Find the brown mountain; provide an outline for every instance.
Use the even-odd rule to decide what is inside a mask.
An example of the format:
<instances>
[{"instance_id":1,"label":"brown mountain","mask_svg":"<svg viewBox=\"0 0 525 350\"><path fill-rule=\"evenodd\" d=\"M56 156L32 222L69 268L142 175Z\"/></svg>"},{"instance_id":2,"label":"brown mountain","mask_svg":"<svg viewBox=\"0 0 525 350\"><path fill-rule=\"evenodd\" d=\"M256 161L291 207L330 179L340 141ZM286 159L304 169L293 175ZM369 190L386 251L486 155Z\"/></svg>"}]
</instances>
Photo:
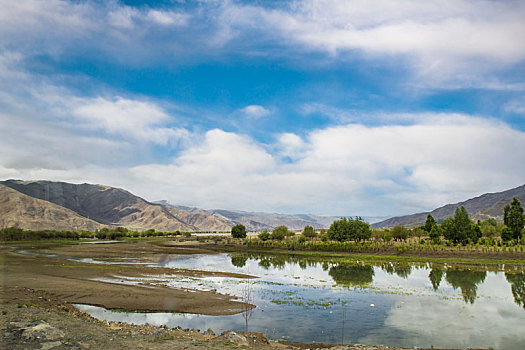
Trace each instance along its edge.
<instances>
[{"instance_id":1,"label":"brown mountain","mask_svg":"<svg viewBox=\"0 0 525 350\"><path fill-rule=\"evenodd\" d=\"M86 230L93 231L104 226L99 223L81 216L71 210L46 201L28 196L4 185L0 184L0 227L17 227L25 229L34 229L43 230L47 229L64 230Z\"/></svg>"},{"instance_id":2,"label":"brown mountain","mask_svg":"<svg viewBox=\"0 0 525 350\"><path fill-rule=\"evenodd\" d=\"M436 221L440 222L446 218L454 215L455 209L460 206L464 206L473 220L482 220L490 218L494 218L499 221L503 221L503 209L506 204L510 203L513 197L517 198L523 203L525 203L525 185L512 189L495 193L489 193L458 203L445 205L430 212L426 212L403 216L395 217L374 224L370 227L377 228L392 227L397 225L412 226L416 226L421 225L425 222L426 218L429 213L434 217Z\"/></svg>"},{"instance_id":3,"label":"brown mountain","mask_svg":"<svg viewBox=\"0 0 525 350\"><path fill-rule=\"evenodd\" d=\"M79 215L105 225L114 225L127 227L131 229L154 229L160 231L176 231L230 230L231 226L228 221L201 213L189 213L183 210L158 204L151 203L122 189L99 185L44 181L30 181L8 180L0 183L28 196L69 209Z\"/></svg>"}]
</instances>

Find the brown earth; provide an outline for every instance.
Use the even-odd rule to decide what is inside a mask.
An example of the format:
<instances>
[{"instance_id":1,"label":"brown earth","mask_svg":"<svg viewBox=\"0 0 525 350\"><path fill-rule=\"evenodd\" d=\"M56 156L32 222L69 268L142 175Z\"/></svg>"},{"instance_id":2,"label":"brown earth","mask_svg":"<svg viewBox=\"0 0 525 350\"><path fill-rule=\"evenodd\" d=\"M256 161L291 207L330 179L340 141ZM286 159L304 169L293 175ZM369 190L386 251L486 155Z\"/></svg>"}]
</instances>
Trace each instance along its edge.
<instances>
[{"instance_id":1,"label":"brown earth","mask_svg":"<svg viewBox=\"0 0 525 350\"><path fill-rule=\"evenodd\" d=\"M84 230L93 231L105 227L97 222L81 216L71 210L50 202L28 196L6 186L0 184L0 227L18 227L28 229L37 228L41 230L49 229L58 230Z\"/></svg>"},{"instance_id":2,"label":"brown earth","mask_svg":"<svg viewBox=\"0 0 525 350\"><path fill-rule=\"evenodd\" d=\"M137 277L149 275L161 275L167 273L175 275L199 277L214 276L225 276L246 278L250 276L226 273L157 268L140 266L105 265L85 264L57 259L35 256L26 256L4 248L2 254L3 258L1 274L3 288L9 288L21 286L46 292L59 300L70 303L88 304L127 311L156 312L177 312L196 313L210 315L222 315L239 313L244 310L244 304L235 300L230 296L205 291L175 289L144 283L140 285L125 285L92 280L107 278L112 279L116 276ZM92 250L92 246L85 249Z\"/></svg>"}]
</instances>

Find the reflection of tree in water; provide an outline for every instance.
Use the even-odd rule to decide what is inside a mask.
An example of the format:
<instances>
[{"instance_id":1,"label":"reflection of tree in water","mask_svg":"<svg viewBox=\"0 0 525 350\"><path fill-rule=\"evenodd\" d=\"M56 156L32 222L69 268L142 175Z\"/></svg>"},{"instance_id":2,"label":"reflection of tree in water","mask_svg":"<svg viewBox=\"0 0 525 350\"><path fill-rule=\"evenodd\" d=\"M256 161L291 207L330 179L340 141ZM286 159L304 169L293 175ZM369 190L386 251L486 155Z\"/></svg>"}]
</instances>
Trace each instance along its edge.
<instances>
[{"instance_id":1,"label":"reflection of tree in water","mask_svg":"<svg viewBox=\"0 0 525 350\"><path fill-rule=\"evenodd\" d=\"M368 284L373 281L374 271L373 267L369 265L345 264L341 264L336 266L330 267L329 274L334 280L337 284L346 285L351 285L356 286Z\"/></svg>"},{"instance_id":2,"label":"reflection of tree in water","mask_svg":"<svg viewBox=\"0 0 525 350\"><path fill-rule=\"evenodd\" d=\"M397 264L395 265L394 266L394 272L400 277L405 279L408 278L411 273L412 269L413 268L409 265L405 265Z\"/></svg>"},{"instance_id":3,"label":"reflection of tree in water","mask_svg":"<svg viewBox=\"0 0 525 350\"><path fill-rule=\"evenodd\" d=\"M381 269L385 272L391 275L394 273L394 264L386 262L381 264Z\"/></svg>"},{"instance_id":4,"label":"reflection of tree in water","mask_svg":"<svg viewBox=\"0 0 525 350\"><path fill-rule=\"evenodd\" d=\"M524 308L525 308L525 274L518 274L506 273L505 275L507 280L511 285L511 289L514 299L515 303Z\"/></svg>"},{"instance_id":5,"label":"reflection of tree in water","mask_svg":"<svg viewBox=\"0 0 525 350\"><path fill-rule=\"evenodd\" d=\"M438 291L436 290L438 289L442 279L444 271L441 269L437 268L433 268L430 272L429 274L429 278L432 284L434 291Z\"/></svg>"},{"instance_id":6,"label":"reflection of tree in water","mask_svg":"<svg viewBox=\"0 0 525 350\"><path fill-rule=\"evenodd\" d=\"M258 265L266 270L268 270L271 265L271 263L269 259L265 258L262 259L261 258L258 264Z\"/></svg>"},{"instance_id":7,"label":"reflection of tree in water","mask_svg":"<svg viewBox=\"0 0 525 350\"><path fill-rule=\"evenodd\" d=\"M261 257L259 261L258 265L267 270L271 266L275 268L275 269L282 270L285 266L287 261L286 257L282 256L267 256L265 257Z\"/></svg>"},{"instance_id":8,"label":"reflection of tree in water","mask_svg":"<svg viewBox=\"0 0 525 350\"><path fill-rule=\"evenodd\" d=\"M477 285L485 281L486 275L486 271L477 271L454 269L447 269L446 274L446 281L452 285L454 289L460 288L465 302L473 303L476 298L477 290Z\"/></svg>"},{"instance_id":9,"label":"reflection of tree in water","mask_svg":"<svg viewBox=\"0 0 525 350\"><path fill-rule=\"evenodd\" d=\"M241 268L245 266L248 259L248 257L243 255L232 255L231 258L231 264L235 266Z\"/></svg>"}]
</instances>

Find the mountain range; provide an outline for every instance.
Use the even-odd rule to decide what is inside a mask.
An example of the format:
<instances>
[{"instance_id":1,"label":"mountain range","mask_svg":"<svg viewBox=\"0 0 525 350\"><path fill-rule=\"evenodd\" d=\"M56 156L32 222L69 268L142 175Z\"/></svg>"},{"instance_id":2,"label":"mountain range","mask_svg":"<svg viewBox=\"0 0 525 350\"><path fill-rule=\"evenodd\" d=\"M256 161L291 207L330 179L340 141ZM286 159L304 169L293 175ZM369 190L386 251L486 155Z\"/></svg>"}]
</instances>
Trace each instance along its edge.
<instances>
[{"instance_id":1,"label":"mountain range","mask_svg":"<svg viewBox=\"0 0 525 350\"><path fill-rule=\"evenodd\" d=\"M422 225L426 220L427 215L431 214L438 223L448 217L453 216L457 207L464 206L470 216L474 220L484 220L492 217L498 221L503 221L503 207L507 204L515 197L525 204L525 185L523 185L512 189L501 192L491 193L487 193L477 197L469 199L465 201L453 204L448 204L433 210L429 212L425 212L409 215L394 217L372 224L371 228L383 228L392 227L398 225L402 225L412 227Z\"/></svg>"},{"instance_id":2,"label":"mountain range","mask_svg":"<svg viewBox=\"0 0 525 350\"><path fill-rule=\"evenodd\" d=\"M136 230L153 229L160 231L229 231L235 224L244 224L248 230L270 230L280 225L296 230L308 225L318 228L328 227L338 217L320 216L301 214L296 215L282 214L256 213L226 210L209 210L173 205L165 201L150 202L122 189L101 185L85 184L75 184L63 182L7 180L0 182L0 227L9 227L14 226L26 229L45 229L49 228L77 230L92 230L107 226L121 226Z\"/></svg>"},{"instance_id":3,"label":"mountain range","mask_svg":"<svg viewBox=\"0 0 525 350\"><path fill-rule=\"evenodd\" d=\"M320 216L305 214L283 214L216 209L208 210L171 204L166 201L150 202L122 189L101 185L45 181L0 180L0 227L18 227L26 229L93 230L105 227L121 226L136 230L154 229L158 231L229 231L233 225L242 224L249 230L270 230L280 225L286 225L289 229L297 230L309 225L317 229L329 227L332 222L341 217L335 216ZM489 193L458 203L445 205L432 211L396 217L371 224L372 228L392 227L396 225L415 226L423 224L430 212L438 222L452 215L457 207L463 205L474 220L492 218L502 221L503 207L514 197L525 203L525 185L513 189L496 193ZM365 221L373 222L378 218L364 217Z\"/></svg>"}]
</instances>

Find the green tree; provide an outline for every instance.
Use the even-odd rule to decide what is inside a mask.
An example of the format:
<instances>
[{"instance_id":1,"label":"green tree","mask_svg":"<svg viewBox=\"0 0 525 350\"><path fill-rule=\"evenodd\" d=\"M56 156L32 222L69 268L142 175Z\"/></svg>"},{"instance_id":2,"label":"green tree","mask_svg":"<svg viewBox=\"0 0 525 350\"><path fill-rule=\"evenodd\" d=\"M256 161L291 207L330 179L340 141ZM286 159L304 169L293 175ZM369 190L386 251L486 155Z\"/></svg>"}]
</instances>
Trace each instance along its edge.
<instances>
[{"instance_id":1,"label":"green tree","mask_svg":"<svg viewBox=\"0 0 525 350\"><path fill-rule=\"evenodd\" d=\"M303 230L302 235L307 238L312 238L316 236L316 233L313 227L311 226L305 226Z\"/></svg>"},{"instance_id":2,"label":"green tree","mask_svg":"<svg viewBox=\"0 0 525 350\"><path fill-rule=\"evenodd\" d=\"M263 241L269 240L271 238L270 235L267 230L264 230L258 234L258 238L262 240Z\"/></svg>"},{"instance_id":3,"label":"green tree","mask_svg":"<svg viewBox=\"0 0 525 350\"><path fill-rule=\"evenodd\" d=\"M333 240L343 241L352 240L358 241L365 240L370 238L372 233L371 232L369 224L363 221L359 216L354 219L343 218L339 220L335 220L331 225L328 231L328 237Z\"/></svg>"},{"instance_id":4,"label":"green tree","mask_svg":"<svg viewBox=\"0 0 525 350\"><path fill-rule=\"evenodd\" d=\"M522 207L520 202L515 196L510 204L505 205L504 210L504 224L511 229L513 239L517 240L521 239L522 232L521 232L524 227L525 220L523 215L524 211L523 207Z\"/></svg>"},{"instance_id":5,"label":"green tree","mask_svg":"<svg viewBox=\"0 0 525 350\"><path fill-rule=\"evenodd\" d=\"M464 244L470 241L476 243L481 236L481 231L478 225L474 224L470 219L467 210L462 206L457 208L456 208L454 217L445 219L441 225L441 230L445 238L455 243L462 243Z\"/></svg>"},{"instance_id":6,"label":"green tree","mask_svg":"<svg viewBox=\"0 0 525 350\"><path fill-rule=\"evenodd\" d=\"M231 230L231 236L234 238L246 238L246 229L244 225L240 224L233 226Z\"/></svg>"},{"instance_id":7,"label":"green tree","mask_svg":"<svg viewBox=\"0 0 525 350\"><path fill-rule=\"evenodd\" d=\"M395 225L391 230L392 237L393 237L395 241L401 240L405 240L408 238L409 230L402 225Z\"/></svg>"},{"instance_id":8,"label":"green tree","mask_svg":"<svg viewBox=\"0 0 525 350\"><path fill-rule=\"evenodd\" d=\"M501 233L501 237L504 242L508 242L508 241L512 240L513 236L513 232L512 231L509 227L505 226L502 230Z\"/></svg>"},{"instance_id":9,"label":"green tree","mask_svg":"<svg viewBox=\"0 0 525 350\"><path fill-rule=\"evenodd\" d=\"M435 220L431 214L428 214L426 220L424 227L424 230L428 233L430 233L433 227L437 227L437 224Z\"/></svg>"},{"instance_id":10,"label":"green tree","mask_svg":"<svg viewBox=\"0 0 525 350\"><path fill-rule=\"evenodd\" d=\"M429 236L433 243L438 244L439 244L441 233L439 228L436 224L436 226L432 227L431 232L430 230Z\"/></svg>"},{"instance_id":11,"label":"green tree","mask_svg":"<svg viewBox=\"0 0 525 350\"><path fill-rule=\"evenodd\" d=\"M282 225L277 227L272 231L271 238L274 239L278 240L282 240L286 237L289 236L289 231L287 227L288 226Z\"/></svg>"}]
</instances>

